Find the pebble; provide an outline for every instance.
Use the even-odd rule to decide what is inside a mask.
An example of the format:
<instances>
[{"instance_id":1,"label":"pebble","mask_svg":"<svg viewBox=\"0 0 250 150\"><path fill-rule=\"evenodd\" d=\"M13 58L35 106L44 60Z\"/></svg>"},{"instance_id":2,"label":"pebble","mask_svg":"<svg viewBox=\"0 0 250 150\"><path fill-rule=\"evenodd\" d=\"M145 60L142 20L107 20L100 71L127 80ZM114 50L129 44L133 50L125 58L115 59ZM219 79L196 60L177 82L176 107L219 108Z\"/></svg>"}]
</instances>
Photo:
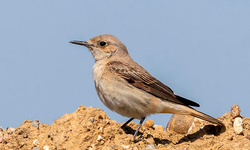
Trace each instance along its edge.
<instances>
[{"instance_id":1,"label":"pebble","mask_svg":"<svg viewBox=\"0 0 250 150\"><path fill-rule=\"evenodd\" d=\"M145 120L145 124L144 122L141 128L144 129L148 129L153 127L154 125L154 121L152 120L147 120L146 122Z\"/></svg>"},{"instance_id":2,"label":"pebble","mask_svg":"<svg viewBox=\"0 0 250 150\"><path fill-rule=\"evenodd\" d=\"M153 126L155 130L160 131L164 131L164 130L163 126L159 125L155 125Z\"/></svg>"},{"instance_id":3,"label":"pebble","mask_svg":"<svg viewBox=\"0 0 250 150\"><path fill-rule=\"evenodd\" d=\"M2 133L0 131L0 143L3 143L4 139L4 137Z\"/></svg>"},{"instance_id":4,"label":"pebble","mask_svg":"<svg viewBox=\"0 0 250 150\"><path fill-rule=\"evenodd\" d=\"M46 145L42 148L45 150L49 150L49 146Z\"/></svg>"},{"instance_id":5,"label":"pebble","mask_svg":"<svg viewBox=\"0 0 250 150\"><path fill-rule=\"evenodd\" d=\"M39 121L37 120L33 121L31 123L32 126L37 128L38 130L39 128Z\"/></svg>"},{"instance_id":6,"label":"pebble","mask_svg":"<svg viewBox=\"0 0 250 150\"><path fill-rule=\"evenodd\" d=\"M243 125L242 127L243 123L243 119L240 117L236 117L234 121L234 125L233 125L235 133L238 135L242 134L243 132Z\"/></svg>"},{"instance_id":7,"label":"pebble","mask_svg":"<svg viewBox=\"0 0 250 150\"><path fill-rule=\"evenodd\" d=\"M92 123L94 122L94 117L92 117L88 120Z\"/></svg>"},{"instance_id":8,"label":"pebble","mask_svg":"<svg viewBox=\"0 0 250 150\"><path fill-rule=\"evenodd\" d=\"M0 127L0 131L3 131L3 129L1 125Z\"/></svg>"},{"instance_id":9,"label":"pebble","mask_svg":"<svg viewBox=\"0 0 250 150\"><path fill-rule=\"evenodd\" d=\"M235 104L231 106L231 112L230 113L233 119L237 117L240 117L240 113L241 111L240 107L236 104Z\"/></svg>"},{"instance_id":10,"label":"pebble","mask_svg":"<svg viewBox=\"0 0 250 150\"><path fill-rule=\"evenodd\" d=\"M23 138L28 138L28 134L26 132L23 136Z\"/></svg>"},{"instance_id":11,"label":"pebble","mask_svg":"<svg viewBox=\"0 0 250 150\"><path fill-rule=\"evenodd\" d=\"M34 148L32 149L34 150L40 150L40 149L36 147Z\"/></svg>"},{"instance_id":12,"label":"pebble","mask_svg":"<svg viewBox=\"0 0 250 150\"><path fill-rule=\"evenodd\" d=\"M234 135L228 135L227 139L231 141L233 140Z\"/></svg>"},{"instance_id":13,"label":"pebble","mask_svg":"<svg viewBox=\"0 0 250 150\"><path fill-rule=\"evenodd\" d=\"M246 137L246 138L250 140L250 135L248 133Z\"/></svg>"},{"instance_id":14,"label":"pebble","mask_svg":"<svg viewBox=\"0 0 250 150\"><path fill-rule=\"evenodd\" d=\"M38 147L38 140L36 138L33 142L34 146Z\"/></svg>"},{"instance_id":15,"label":"pebble","mask_svg":"<svg viewBox=\"0 0 250 150\"><path fill-rule=\"evenodd\" d=\"M152 144L150 144L146 146L145 150L152 150L156 149L154 145Z\"/></svg>"},{"instance_id":16,"label":"pebble","mask_svg":"<svg viewBox=\"0 0 250 150\"><path fill-rule=\"evenodd\" d=\"M123 148L128 149L129 149L130 146L128 145L121 145Z\"/></svg>"},{"instance_id":17,"label":"pebble","mask_svg":"<svg viewBox=\"0 0 250 150\"><path fill-rule=\"evenodd\" d=\"M15 128L11 127L7 127L7 133L11 134L12 133L15 131Z\"/></svg>"},{"instance_id":18,"label":"pebble","mask_svg":"<svg viewBox=\"0 0 250 150\"><path fill-rule=\"evenodd\" d=\"M97 141L99 141L103 139L101 135L98 135Z\"/></svg>"}]
</instances>

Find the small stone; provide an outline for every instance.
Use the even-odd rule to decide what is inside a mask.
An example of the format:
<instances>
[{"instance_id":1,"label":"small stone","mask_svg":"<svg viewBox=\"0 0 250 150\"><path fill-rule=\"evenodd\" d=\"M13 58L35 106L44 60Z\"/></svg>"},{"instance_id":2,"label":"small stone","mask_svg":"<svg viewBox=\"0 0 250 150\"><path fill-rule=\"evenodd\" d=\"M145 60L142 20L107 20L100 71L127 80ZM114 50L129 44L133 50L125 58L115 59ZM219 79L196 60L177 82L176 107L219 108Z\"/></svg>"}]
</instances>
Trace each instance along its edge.
<instances>
[{"instance_id":1,"label":"small stone","mask_svg":"<svg viewBox=\"0 0 250 150\"><path fill-rule=\"evenodd\" d=\"M235 104L231 106L231 112L230 113L233 119L237 117L240 117L240 113L241 111L240 107L236 104Z\"/></svg>"},{"instance_id":2,"label":"small stone","mask_svg":"<svg viewBox=\"0 0 250 150\"><path fill-rule=\"evenodd\" d=\"M49 150L49 146L46 145L42 148L45 150Z\"/></svg>"},{"instance_id":3,"label":"small stone","mask_svg":"<svg viewBox=\"0 0 250 150\"><path fill-rule=\"evenodd\" d=\"M36 138L33 142L33 145L37 147L40 146L38 144L38 140Z\"/></svg>"},{"instance_id":4,"label":"small stone","mask_svg":"<svg viewBox=\"0 0 250 150\"><path fill-rule=\"evenodd\" d=\"M164 128L160 125L155 125L153 126L155 130L160 131L164 131Z\"/></svg>"},{"instance_id":5,"label":"small stone","mask_svg":"<svg viewBox=\"0 0 250 150\"><path fill-rule=\"evenodd\" d=\"M138 147L133 147L133 150L139 150Z\"/></svg>"},{"instance_id":6,"label":"small stone","mask_svg":"<svg viewBox=\"0 0 250 150\"><path fill-rule=\"evenodd\" d=\"M94 122L94 117L92 117L88 120L92 123Z\"/></svg>"},{"instance_id":7,"label":"small stone","mask_svg":"<svg viewBox=\"0 0 250 150\"><path fill-rule=\"evenodd\" d=\"M64 138L69 138L69 137L66 132L65 134L64 132L63 137Z\"/></svg>"},{"instance_id":8,"label":"small stone","mask_svg":"<svg viewBox=\"0 0 250 150\"><path fill-rule=\"evenodd\" d=\"M2 133L0 131L0 143L3 143L4 141L4 137Z\"/></svg>"},{"instance_id":9,"label":"small stone","mask_svg":"<svg viewBox=\"0 0 250 150\"><path fill-rule=\"evenodd\" d=\"M8 142L11 138L12 137L8 134L4 134L3 137L3 141L4 141Z\"/></svg>"},{"instance_id":10,"label":"small stone","mask_svg":"<svg viewBox=\"0 0 250 150\"><path fill-rule=\"evenodd\" d=\"M7 133L10 134L14 132L15 130L15 128L11 127L7 127Z\"/></svg>"},{"instance_id":11,"label":"small stone","mask_svg":"<svg viewBox=\"0 0 250 150\"><path fill-rule=\"evenodd\" d=\"M37 128L38 130L39 128L39 121L37 120L33 121L31 123L32 126Z\"/></svg>"},{"instance_id":12,"label":"small stone","mask_svg":"<svg viewBox=\"0 0 250 150\"><path fill-rule=\"evenodd\" d=\"M194 119L195 117L188 115L184 115L174 114L170 119L166 128L167 129L174 131L177 133L181 134L185 134L188 133L188 132L194 121Z\"/></svg>"},{"instance_id":13,"label":"small stone","mask_svg":"<svg viewBox=\"0 0 250 150\"><path fill-rule=\"evenodd\" d=\"M23 138L28 138L28 134L26 132L23 136Z\"/></svg>"},{"instance_id":14,"label":"small stone","mask_svg":"<svg viewBox=\"0 0 250 150\"><path fill-rule=\"evenodd\" d=\"M128 145L121 145L123 148L128 149L129 149L130 146Z\"/></svg>"},{"instance_id":15,"label":"small stone","mask_svg":"<svg viewBox=\"0 0 250 150\"><path fill-rule=\"evenodd\" d=\"M97 141L99 141L103 139L101 135L98 135Z\"/></svg>"},{"instance_id":16,"label":"small stone","mask_svg":"<svg viewBox=\"0 0 250 150\"><path fill-rule=\"evenodd\" d=\"M145 124L144 122L141 127L143 130L147 129L152 128L154 124L153 120L147 120L146 122L145 120Z\"/></svg>"},{"instance_id":17,"label":"small stone","mask_svg":"<svg viewBox=\"0 0 250 150\"><path fill-rule=\"evenodd\" d=\"M154 145L152 144L150 144L146 146L145 150L155 150L156 149Z\"/></svg>"},{"instance_id":18,"label":"small stone","mask_svg":"<svg viewBox=\"0 0 250 150\"><path fill-rule=\"evenodd\" d=\"M231 141L232 141L234 136L235 135L230 135L226 138Z\"/></svg>"},{"instance_id":19,"label":"small stone","mask_svg":"<svg viewBox=\"0 0 250 150\"><path fill-rule=\"evenodd\" d=\"M36 147L34 148L32 149L34 150L40 150L40 149Z\"/></svg>"},{"instance_id":20,"label":"small stone","mask_svg":"<svg viewBox=\"0 0 250 150\"><path fill-rule=\"evenodd\" d=\"M236 117L234 121L234 125L233 125L235 133L238 135L242 134L243 132L243 125L242 127L243 123L243 119L240 117Z\"/></svg>"},{"instance_id":21,"label":"small stone","mask_svg":"<svg viewBox=\"0 0 250 150\"><path fill-rule=\"evenodd\" d=\"M0 125L0 131L3 131L3 129Z\"/></svg>"},{"instance_id":22,"label":"small stone","mask_svg":"<svg viewBox=\"0 0 250 150\"><path fill-rule=\"evenodd\" d=\"M246 137L246 138L250 140L250 135L248 133Z\"/></svg>"}]
</instances>

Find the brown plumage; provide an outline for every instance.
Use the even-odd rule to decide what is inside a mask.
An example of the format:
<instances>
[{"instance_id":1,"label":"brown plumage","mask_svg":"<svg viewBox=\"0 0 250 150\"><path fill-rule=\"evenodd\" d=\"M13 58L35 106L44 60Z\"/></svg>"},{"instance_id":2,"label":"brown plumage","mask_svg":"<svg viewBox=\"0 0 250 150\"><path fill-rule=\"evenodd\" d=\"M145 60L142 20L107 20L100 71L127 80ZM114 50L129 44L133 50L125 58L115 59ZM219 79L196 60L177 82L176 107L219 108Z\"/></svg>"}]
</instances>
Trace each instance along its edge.
<instances>
[{"instance_id":1,"label":"brown plumage","mask_svg":"<svg viewBox=\"0 0 250 150\"><path fill-rule=\"evenodd\" d=\"M140 71L138 68L133 68L128 65L118 61L112 61L107 64L108 67L110 71L115 73L119 76L126 80L130 84L151 94L162 99L163 100L167 100L172 102L175 103L188 106L194 106L199 107L199 104L174 94L172 90L167 86L155 78L149 73L144 69L140 67Z\"/></svg>"},{"instance_id":2,"label":"brown plumage","mask_svg":"<svg viewBox=\"0 0 250 150\"><path fill-rule=\"evenodd\" d=\"M139 125L134 135L135 138L140 127L146 117L151 114L160 113L168 113L190 115L194 116L219 125L224 126L222 122L212 117L194 109L190 106L200 107L197 103L177 95L166 85L161 82L154 77L130 57L126 47L119 39L112 35L105 34L92 38L88 41L71 41L70 43L86 46L90 51L95 59L95 63L93 69L93 76L97 93L102 102L110 109L124 116L131 117L122 127L123 128L131 121L135 118L140 120Z\"/></svg>"}]
</instances>

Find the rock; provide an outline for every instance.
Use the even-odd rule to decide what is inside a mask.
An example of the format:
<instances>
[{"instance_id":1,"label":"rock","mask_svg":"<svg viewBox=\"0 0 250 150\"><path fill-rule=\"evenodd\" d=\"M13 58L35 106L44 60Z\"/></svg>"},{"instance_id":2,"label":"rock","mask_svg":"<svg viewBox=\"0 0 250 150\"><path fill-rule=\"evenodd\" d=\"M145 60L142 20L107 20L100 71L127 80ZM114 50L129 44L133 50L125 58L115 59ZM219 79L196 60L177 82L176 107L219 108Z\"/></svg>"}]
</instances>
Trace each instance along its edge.
<instances>
[{"instance_id":1,"label":"rock","mask_svg":"<svg viewBox=\"0 0 250 150\"><path fill-rule=\"evenodd\" d=\"M39 121L37 120L33 121L31 123L32 126L37 128L38 130L39 128Z\"/></svg>"},{"instance_id":2,"label":"rock","mask_svg":"<svg viewBox=\"0 0 250 150\"><path fill-rule=\"evenodd\" d=\"M3 131L3 129L0 125L0 131Z\"/></svg>"},{"instance_id":3,"label":"rock","mask_svg":"<svg viewBox=\"0 0 250 150\"><path fill-rule=\"evenodd\" d=\"M240 117L240 114L241 110L237 104L235 104L231 106L231 112L230 113L233 119L237 117Z\"/></svg>"},{"instance_id":4,"label":"rock","mask_svg":"<svg viewBox=\"0 0 250 150\"><path fill-rule=\"evenodd\" d=\"M11 127L7 127L7 133L10 134L14 132L15 130L15 128Z\"/></svg>"},{"instance_id":5,"label":"rock","mask_svg":"<svg viewBox=\"0 0 250 150\"><path fill-rule=\"evenodd\" d=\"M99 141L103 139L101 135L98 135L97 141Z\"/></svg>"},{"instance_id":6,"label":"rock","mask_svg":"<svg viewBox=\"0 0 250 150\"><path fill-rule=\"evenodd\" d=\"M234 126L234 130L237 135L239 135L243 133L243 119L240 117L236 117L234 121L233 128Z\"/></svg>"},{"instance_id":7,"label":"rock","mask_svg":"<svg viewBox=\"0 0 250 150\"><path fill-rule=\"evenodd\" d=\"M46 145L42 148L45 150L49 150L49 146Z\"/></svg>"},{"instance_id":8,"label":"rock","mask_svg":"<svg viewBox=\"0 0 250 150\"><path fill-rule=\"evenodd\" d=\"M28 138L28 134L26 132L24 135L23 133L23 138Z\"/></svg>"},{"instance_id":9,"label":"rock","mask_svg":"<svg viewBox=\"0 0 250 150\"><path fill-rule=\"evenodd\" d=\"M141 129L145 130L146 129L152 128L154 124L153 120L146 120L148 121L144 121L146 122L142 124Z\"/></svg>"},{"instance_id":10,"label":"rock","mask_svg":"<svg viewBox=\"0 0 250 150\"><path fill-rule=\"evenodd\" d=\"M121 145L123 148L128 149L129 149L130 146L128 145Z\"/></svg>"},{"instance_id":11,"label":"rock","mask_svg":"<svg viewBox=\"0 0 250 150\"><path fill-rule=\"evenodd\" d=\"M160 125L154 125L153 128L158 131L164 131L164 128Z\"/></svg>"},{"instance_id":12,"label":"rock","mask_svg":"<svg viewBox=\"0 0 250 150\"><path fill-rule=\"evenodd\" d=\"M185 134L188 133L189 129L191 126L193 122L195 117L188 115L184 115L174 114L170 119L166 128L167 129L174 131L177 133L181 134Z\"/></svg>"},{"instance_id":13,"label":"rock","mask_svg":"<svg viewBox=\"0 0 250 150\"><path fill-rule=\"evenodd\" d=\"M94 122L94 117L92 117L88 120L92 123Z\"/></svg>"},{"instance_id":14,"label":"rock","mask_svg":"<svg viewBox=\"0 0 250 150\"><path fill-rule=\"evenodd\" d=\"M0 131L0 143L3 143L4 141L4 137L2 133Z\"/></svg>"},{"instance_id":15,"label":"rock","mask_svg":"<svg viewBox=\"0 0 250 150\"><path fill-rule=\"evenodd\" d=\"M154 145L152 144L150 144L146 146L145 150L155 150L156 149Z\"/></svg>"},{"instance_id":16,"label":"rock","mask_svg":"<svg viewBox=\"0 0 250 150\"><path fill-rule=\"evenodd\" d=\"M39 144L37 139L36 138L33 142L33 144L35 147L39 147Z\"/></svg>"},{"instance_id":17,"label":"rock","mask_svg":"<svg viewBox=\"0 0 250 150\"><path fill-rule=\"evenodd\" d=\"M245 137L250 140L250 136L249 134Z\"/></svg>"}]
</instances>

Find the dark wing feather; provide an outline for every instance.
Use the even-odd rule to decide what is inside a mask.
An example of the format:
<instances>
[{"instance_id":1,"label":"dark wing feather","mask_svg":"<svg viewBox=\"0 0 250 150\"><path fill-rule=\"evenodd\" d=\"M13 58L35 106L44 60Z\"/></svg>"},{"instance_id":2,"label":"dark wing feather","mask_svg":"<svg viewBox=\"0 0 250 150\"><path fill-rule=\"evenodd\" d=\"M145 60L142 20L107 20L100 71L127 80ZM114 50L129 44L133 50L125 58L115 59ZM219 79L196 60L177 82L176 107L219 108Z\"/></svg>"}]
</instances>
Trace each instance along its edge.
<instances>
[{"instance_id":1,"label":"dark wing feather","mask_svg":"<svg viewBox=\"0 0 250 150\"><path fill-rule=\"evenodd\" d=\"M162 100L166 100L179 104L189 106L199 106L200 105L192 101L179 96L174 94L172 90L167 86L155 78L144 69L141 67L142 68L137 68L131 67L131 66L118 61L112 61L107 64L110 71L115 73L124 79L130 84L151 94L162 99Z\"/></svg>"}]
</instances>

